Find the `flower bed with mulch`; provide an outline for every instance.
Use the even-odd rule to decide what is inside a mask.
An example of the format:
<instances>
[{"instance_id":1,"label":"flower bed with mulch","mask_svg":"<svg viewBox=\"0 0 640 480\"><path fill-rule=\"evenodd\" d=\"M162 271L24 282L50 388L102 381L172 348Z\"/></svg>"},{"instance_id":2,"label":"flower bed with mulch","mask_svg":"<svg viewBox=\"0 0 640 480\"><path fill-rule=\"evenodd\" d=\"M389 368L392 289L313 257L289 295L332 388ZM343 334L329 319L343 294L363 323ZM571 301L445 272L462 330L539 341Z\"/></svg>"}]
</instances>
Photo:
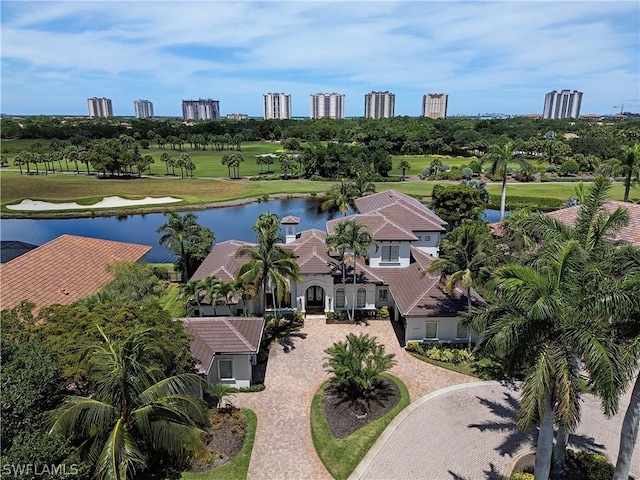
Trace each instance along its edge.
<instances>
[{"instance_id":1,"label":"flower bed with mulch","mask_svg":"<svg viewBox=\"0 0 640 480\"><path fill-rule=\"evenodd\" d=\"M205 459L196 461L190 471L195 472L202 472L219 467L225 464L235 457L242 449L247 431L247 423L240 409L231 407L232 408L214 408L210 410L209 418L211 423L207 431L208 436L206 444L207 455Z\"/></svg>"}]
</instances>

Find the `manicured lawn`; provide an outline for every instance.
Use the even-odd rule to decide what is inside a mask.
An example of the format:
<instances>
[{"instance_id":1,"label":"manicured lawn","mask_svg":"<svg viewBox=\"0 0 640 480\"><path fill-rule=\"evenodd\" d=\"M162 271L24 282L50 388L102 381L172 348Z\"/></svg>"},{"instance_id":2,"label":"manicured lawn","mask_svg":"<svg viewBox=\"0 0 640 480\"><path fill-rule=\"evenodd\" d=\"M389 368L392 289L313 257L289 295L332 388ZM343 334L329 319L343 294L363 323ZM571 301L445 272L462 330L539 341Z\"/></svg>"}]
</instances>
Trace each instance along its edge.
<instances>
[{"instance_id":1,"label":"manicured lawn","mask_svg":"<svg viewBox=\"0 0 640 480\"><path fill-rule=\"evenodd\" d=\"M186 315L185 308L183 302L179 300L176 300L180 292L178 284L171 284L165 291L163 295L160 300L160 303L163 309L170 313L173 318L177 318L182 317Z\"/></svg>"},{"instance_id":2,"label":"manicured lawn","mask_svg":"<svg viewBox=\"0 0 640 480\"><path fill-rule=\"evenodd\" d=\"M328 381L324 383L315 395L312 401L310 421L312 437L316 451L324 465L332 476L337 480L346 480L394 417L409 404L409 395L406 387L400 379L389 374L383 374L384 377L395 382L401 393L401 398L398 404L390 411L382 417L361 428L352 434L342 439L335 438L331 432L323 411L322 400L325 390L329 384Z\"/></svg>"},{"instance_id":3,"label":"manicured lawn","mask_svg":"<svg viewBox=\"0 0 640 480\"><path fill-rule=\"evenodd\" d=\"M242 480L246 479L256 432L257 422L257 415L251 410L243 408L242 412L247 422L247 433L245 439L244 445L240 453L233 458L229 463L206 473L183 473L181 477L184 480Z\"/></svg>"},{"instance_id":4,"label":"manicured lawn","mask_svg":"<svg viewBox=\"0 0 640 480\"><path fill-rule=\"evenodd\" d=\"M408 175L418 175L422 174L423 169L430 166L431 162L435 159L439 159L442 163L450 166L451 167L459 167L468 166L473 160L478 160L476 156L468 157L453 157L446 155L392 155L393 168L390 173L400 175L402 174L402 170L398 166L403 159L408 161L411 167L406 173ZM519 165L514 162L508 165L515 170L519 169ZM488 167L488 162L485 162L484 168Z\"/></svg>"}]
</instances>

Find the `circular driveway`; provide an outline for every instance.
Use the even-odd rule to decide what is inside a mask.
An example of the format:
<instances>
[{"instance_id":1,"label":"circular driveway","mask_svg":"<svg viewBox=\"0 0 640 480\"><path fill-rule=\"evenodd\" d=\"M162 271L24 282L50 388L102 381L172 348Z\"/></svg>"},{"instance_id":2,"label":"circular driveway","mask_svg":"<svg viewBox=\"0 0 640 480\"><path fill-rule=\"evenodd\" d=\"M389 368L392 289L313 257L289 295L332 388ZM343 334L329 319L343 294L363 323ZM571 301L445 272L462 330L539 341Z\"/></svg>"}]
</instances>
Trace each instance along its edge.
<instances>
[{"instance_id":1,"label":"circular driveway","mask_svg":"<svg viewBox=\"0 0 640 480\"><path fill-rule=\"evenodd\" d=\"M516 421L519 394L515 387L493 382L477 382L445 388L427 395L414 402L393 421L349 479L460 480L501 479L504 472L515 456L533 447L538 430L526 433L519 430ZM602 414L598 400L590 395L584 395L580 425L570 437L570 447L592 450L605 455L614 463L617 456L621 423L629 400L628 394L622 399L619 413L609 420ZM630 474L638 478L640 474L640 442L636 447Z\"/></svg>"}]
</instances>

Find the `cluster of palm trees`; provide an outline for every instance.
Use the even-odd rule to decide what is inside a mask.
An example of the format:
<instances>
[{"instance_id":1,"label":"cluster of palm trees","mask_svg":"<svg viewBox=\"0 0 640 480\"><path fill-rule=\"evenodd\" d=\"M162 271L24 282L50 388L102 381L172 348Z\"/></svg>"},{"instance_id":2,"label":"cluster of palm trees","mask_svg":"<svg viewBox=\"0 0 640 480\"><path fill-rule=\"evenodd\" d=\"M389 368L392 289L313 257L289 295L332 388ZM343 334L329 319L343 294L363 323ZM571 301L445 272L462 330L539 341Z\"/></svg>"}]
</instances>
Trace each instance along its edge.
<instances>
[{"instance_id":1,"label":"cluster of palm trees","mask_svg":"<svg viewBox=\"0 0 640 480\"><path fill-rule=\"evenodd\" d=\"M509 372L519 371L524 375L517 423L524 429L539 428L535 466L535 479L559 478L564 471L564 454L570 434L580 421L581 385L585 377L591 389L601 400L604 412L609 415L617 411L619 398L633 380L640 362L640 250L632 245L617 246L611 240L617 231L629 222L628 209L620 208L610 214L603 206L610 189L610 182L600 177L583 197L580 212L573 227L545 215L515 215L507 221L507 229L520 239L497 246L491 242L487 227L466 223L449 234L441 246L441 257L432 264L431 269L440 272L448 281L448 288L460 283L470 296L472 286L480 287L490 303L489 307L471 311L468 324L481 335L476 350L501 359ZM640 421L640 380L636 381L623 427L615 480L627 479Z\"/></svg>"},{"instance_id":2,"label":"cluster of palm trees","mask_svg":"<svg viewBox=\"0 0 640 480\"><path fill-rule=\"evenodd\" d=\"M355 209L355 200L364 196L375 193L375 185L370 181L368 176L358 173L353 181L342 178L339 183L332 186L328 193L328 199L321 205L322 211L340 211L345 217L349 209Z\"/></svg>"},{"instance_id":3,"label":"cluster of palm trees","mask_svg":"<svg viewBox=\"0 0 640 480\"><path fill-rule=\"evenodd\" d=\"M240 178L240 164L244 161L244 157L239 153L233 153L235 154L223 155L221 161L222 165L227 166L228 170L229 178Z\"/></svg>"},{"instance_id":4,"label":"cluster of palm trees","mask_svg":"<svg viewBox=\"0 0 640 480\"><path fill-rule=\"evenodd\" d=\"M216 307L221 304L228 306L232 303L235 296L239 295L244 297L244 289L241 283L224 281L213 276L208 276L201 280L191 280L180 285L180 297L187 308L195 304L202 313L202 304L203 300L209 302L213 309L213 316L217 315Z\"/></svg>"},{"instance_id":5,"label":"cluster of palm trees","mask_svg":"<svg viewBox=\"0 0 640 480\"><path fill-rule=\"evenodd\" d=\"M186 172L187 176L193 178L193 173L196 168L195 162L193 162L188 154L182 154L177 158L172 157L169 153L163 152L160 157L160 160L165 163L166 169L166 174L169 175L169 168L173 169L171 175L175 176L175 168L178 167L181 173L181 178L184 178Z\"/></svg>"}]
</instances>

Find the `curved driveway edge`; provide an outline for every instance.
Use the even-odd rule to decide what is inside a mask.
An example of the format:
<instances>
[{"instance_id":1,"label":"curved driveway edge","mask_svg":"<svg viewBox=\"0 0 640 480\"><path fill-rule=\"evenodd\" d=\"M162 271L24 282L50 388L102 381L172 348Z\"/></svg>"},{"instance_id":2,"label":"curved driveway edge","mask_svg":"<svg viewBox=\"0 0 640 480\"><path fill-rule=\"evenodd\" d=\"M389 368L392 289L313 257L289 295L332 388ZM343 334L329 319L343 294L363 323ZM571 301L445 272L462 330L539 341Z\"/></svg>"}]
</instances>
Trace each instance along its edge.
<instances>
[{"instance_id":1,"label":"curved driveway edge","mask_svg":"<svg viewBox=\"0 0 640 480\"><path fill-rule=\"evenodd\" d=\"M400 425L412 412L432 399L451 392L462 389L487 385L500 385L500 383L495 381L479 381L449 386L427 394L411 403L396 416L383 432L372 447L349 477L348 480L357 480L365 473L370 466L373 460L380 452L390 438Z\"/></svg>"}]
</instances>

